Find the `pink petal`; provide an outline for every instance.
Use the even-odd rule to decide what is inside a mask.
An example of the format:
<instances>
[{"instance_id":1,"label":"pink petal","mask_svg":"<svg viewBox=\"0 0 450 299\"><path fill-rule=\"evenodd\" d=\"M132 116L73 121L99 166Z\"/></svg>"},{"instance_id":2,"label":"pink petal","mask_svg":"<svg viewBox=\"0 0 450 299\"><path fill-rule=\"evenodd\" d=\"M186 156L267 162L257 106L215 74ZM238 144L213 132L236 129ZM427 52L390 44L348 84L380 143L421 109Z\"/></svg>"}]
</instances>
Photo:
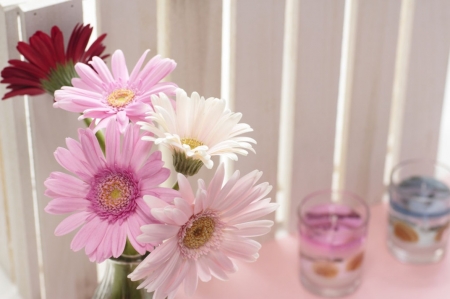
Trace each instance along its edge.
<instances>
[{"instance_id":1,"label":"pink petal","mask_svg":"<svg viewBox=\"0 0 450 299\"><path fill-rule=\"evenodd\" d=\"M117 122L119 126L120 132L123 134L125 132L126 128L129 123L129 119L125 111L119 111L117 114Z\"/></svg>"},{"instance_id":2,"label":"pink petal","mask_svg":"<svg viewBox=\"0 0 450 299\"><path fill-rule=\"evenodd\" d=\"M146 273L150 270L155 269L160 266L166 263L168 259L174 255L177 249L177 242L175 238L170 239L159 246L138 265L135 270L128 276L133 280L138 280L143 278L142 274Z\"/></svg>"},{"instance_id":3,"label":"pink petal","mask_svg":"<svg viewBox=\"0 0 450 299\"><path fill-rule=\"evenodd\" d=\"M207 259L204 255L197 260L197 270L198 276L203 282L207 282L211 280L211 273L209 267L207 266L206 259Z\"/></svg>"},{"instance_id":4,"label":"pink petal","mask_svg":"<svg viewBox=\"0 0 450 299\"><path fill-rule=\"evenodd\" d=\"M177 225L181 226L185 224L189 219L189 216L188 216L180 210L174 207L166 207L164 210L165 215L169 218Z\"/></svg>"},{"instance_id":5,"label":"pink petal","mask_svg":"<svg viewBox=\"0 0 450 299\"><path fill-rule=\"evenodd\" d=\"M133 69L132 73L131 74L129 79L131 83L132 82L136 80L136 79L139 74L141 67L146 57L150 50L147 49L140 58Z\"/></svg>"},{"instance_id":6,"label":"pink petal","mask_svg":"<svg viewBox=\"0 0 450 299\"><path fill-rule=\"evenodd\" d=\"M120 225L118 221L115 224L114 229L115 233L112 237L112 253L113 257L118 257L123 253L127 237L127 227L126 222L125 222L121 224Z\"/></svg>"},{"instance_id":7,"label":"pink petal","mask_svg":"<svg viewBox=\"0 0 450 299\"><path fill-rule=\"evenodd\" d=\"M193 206L188 204L184 199L180 198L175 198L174 201L175 207L184 213L188 218L193 215Z\"/></svg>"},{"instance_id":8,"label":"pink petal","mask_svg":"<svg viewBox=\"0 0 450 299\"><path fill-rule=\"evenodd\" d=\"M106 160L108 165L111 166L115 166L116 160L117 160L117 156L120 155L120 133L117 124L113 121L108 124L106 131L105 137L107 142L106 143Z\"/></svg>"},{"instance_id":9,"label":"pink petal","mask_svg":"<svg viewBox=\"0 0 450 299\"><path fill-rule=\"evenodd\" d=\"M135 125L131 124L129 125L124 127L125 131L126 130L123 143L122 149L122 153L119 160L120 164L122 167L126 167L130 164L131 158L133 155L134 150L136 142L138 142L139 138L139 129L140 128ZM122 130L123 128L119 129ZM120 123L119 126L120 127Z\"/></svg>"},{"instance_id":10,"label":"pink petal","mask_svg":"<svg viewBox=\"0 0 450 299\"><path fill-rule=\"evenodd\" d=\"M272 227L274 222L269 220L260 220L256 221L244 223L243 223L235 225L235 227L239 229L237 231L233 231L233 234L240 236L247 237L254 237L263 235L269 232L270 232L271 228Z\"/></svg>"},{"instance_id":11,"label":"pink petal","mask_svg":"<svg viewBox=\"0 0 450 299\"><path fill-rule=\"evenodd\" d=\"M179 187L179 191L183 199L190 204L193 204L195 199L191 186L189 182L185 176L179 173L177 176Z\"/></svg>"},{"instance_id":12,"label":"pink petal","mask_svg":"<svg viewBox=\"0 0 450 299\"><path fill-rule=\"evenodd\" d=\"M106 83L110 83L114 82L114 80L108 68L104 62L103 60L98 57L93 57L91 63L96 71L97 71L98 75L102 81Z\"/></svg>"},{"instance_id":13,"label":"pink petal","mask_svg":"<svg viewBox=\"0 0 450 299\"><path fill-rule=\"evenodd\" d=\"M176 235L180 229L179 226L160 224L148 224L150 225L145 225L141 227L141 231L145 234L137 237L140 242L145 243L158 243L162 241L170 238Z\"/></svg>"},{"instance_id":14,"label":"pink petal","mask_svg":"<svg viewBox=\"0 0 450 299\"><path fill-rule=\"evenodd\" d=\"M169 294L173 291L176 291L182 282L185 280L186 276L190 269L191 265L190 260L183 260L180 265L178 273L176 273L172 279L171 278L170 284L164 291ZM195 264L193 264L194 269L195 268Z\"/></svg>"},{"instance_id":15,"label":"pink petal","mask_svg":"<svg viewBox=\"0 0 450 299\"><path fill-rule=\"evenodd\" d=\"M141 180L142 188L141 186L141 190L145 195L147 192L151 192L152 189L157 186L163 182L168 178L170 174L170 170L165 168L162 168L156 173L151 177Z\"/></svg>"},{"instance_id":16,"label":"pink petal","mask_svg":"<svg viewBox=\"0 0 450 299\"><path fill-rule=\"evenodd\" d=\"M108 226L109 226L108 221L101 221L100 223L87 242L85 249L85 253L89 256L90 256L96 251L98 246L102 242L107 230Z\"/></svg>"},{"instance_id":17,"label":"pink petal","mask_svg":"<svg viewBox=\"0 0 450 299\"><path fill-rule=\"evenodd\" d=\"M138 170L147 159L149 153L151 149L153 144L151 143L140 140L136 143L135 148L130 161L130 165L134 170Z\"/></svg>"},{"instance_id":18,"label":"pink petal","mask_svg":"<svg viewBox=\"0 0 450 299\"><path fill-rule=\"evenodd\" d=\"M84 247L89 239L100 223L101 221L98 217L94 217L94 218L85 224L77 233L73 239L70 246L73 251L78 251Z\"/></svg>"},{"instance_id":19,"label":"pink petal","mask_svg":"<svg viewBox=\"0 0 450 299\"><path fill-rule=\"evenodd\" d=\"M233 174L227 182L218 193L215 198L213 203L212 201L211 206L211 208L219 210L223 209L222 208L222 206L226 205L225 199L226 197L237 183L240 177L240 173L237 169Z\"/></svg>"},{"instance_id":20,"label":"pink petal","mask_svg":"<svg viewBox=\"0 0 450 299\"><path fill-rule=\"evenodd\" d=\"M121 50L117 50L113 53L111 62L112 66L112 71L115 79L119 81L121 78L122 80L123 81L127 81L129 78L128 70L126 64L125 58L123 53Z\"/></svg>"},{"instance_id":21,"label":"pink petal","mask_svg":"<svg viewBox=\"0 0 450 299\"><path fill-rule=\"evenodd\" d=\"M54 232L56 236L61 236L71 232L76 229L85 222L86 218L90 215L88 212L80 212L71 215L67 217L62 221L60 223L56 228Z\"/></svg>"},{"instance_id":22,"label":"pink petal","mask_svg":"<svg viewBox=\"0 0 450 299\"><path fill-rule=\"evenodd\" d=\"M151 209L158 208L163 208L170 205L168 203L154 196L146 195L144 197L144 200Z\"/></svg>"},{"instance_id":23,"label":"pink petal","mask_svg":"<svg viewBox=\"0 0 450 299\"><path fill-rule=\"evenodd\" d=\"M198 279L197 268L195 261L191 260L188 261L189 265L189 271L186 276L184 287L185 287L185 292L188 296L192 296L195 292L197 288L198 283Z\"/></svg>"},{"instance_id":24,"label":"pink petal","mask_svg":"<svg viewBox=\"0 0 450 299\"><path fill-rule=\"evenodd\" d=\"M67 149L58 147L54 154L55 158L59 164L67 170L78 175L82 179L85 181L89 180L92 175L92 173L82 164L78 158L74 156L74 153Z\"/></svg>"},{"instance_id":25,"label":"pink petal","mask_svg":"<svg viewBox=\"0 0 450 299\"><path fill-rule=\"evenodd\" d=\"M233 261L229 259L229 258L220 251L214 251L210 252L209 256L214 263L219 267L224 270L224 271L233 273L237 271L237 268Z\"/></svg>"},{"instance_id":26,"label":"pink petal","mask_svg":"<svg viewBox=\"0 0 450 299\"><path fill-rule=\"evenodd\" d=\"M102 84L103 86L103 82L95 71L89 66L85 64L81 63L77 63L75 66L75 69L77 73L80 77L82 81L96 91L101 92L103 91Z\"/></svg>"},{"instance_id":27,"label":"pink petal","mask_svg":"<svg viewBox=\"0 0 450 299\"><path fill-rule=\"evenodd\" d=\"M75 211L84 210L91 204L88 200L81 198L72 198L65 197L61 198L56 198L49 202L45 209L46 212L52 214L59 214L70 213Z\"/></svg>"},{"instance_id":28,"label":"pink petal","mask_svg":"<svg viewBox=\"0 0 450 299\"><path fill-rule=\"evenodd\" d=\"M265 206L265 207L245 213L231 219L228 223L230 225L234 225L236 224L250 221L266 215L274 211L278 208L279 205L275 203L270 203Z\"/></svg>"},{"instance_id":29,"label":"pink petal","mask_svg":"<svg viewBox=\"0 0 450 299\"><path fill-rule=\"evenodd\" d=\"M156 290L158 288L168 279L174 270L178 270L176 269L177 263L179 266L180 257L180 253L176 250L173 255L170 257L165 266L154 281L151 282L147 287L147 288Z\"/></svg>"},{"instance_id":30,"label":"pink petal","mask_svg":"<svg viewBox=\"0 0 450 299\"><path fill-rule=\"evenodd\" d=\"M99 170L105 168L105 159L97 140L94 134L91 130L84 130L80 136L80 140L86 160L91 167L94 171L94 173L98 173Z\"/></svg>"},{"instance_id":31,"label":"pink petal","mask_svg":"<svg viewBox=\"0 0 450 299\"><path fill-rule=\"evenodd\" d=\"M62 197L66 197L77 198L81 197L84 198L87 194L89 190L89 186L87 184L80 180L67 174L60 173L60 176L56 179L49 177L43 184L49 189Z\"/></svg>"},{"instance_id":32,"label":"pink petal","mask_svg":"<svg viewBox=\"0 0 450 299\"><path fill-rule=\"evenodd\" d=\"M208 207L212 206L214 202L214 198L216 198L223 184L223 183L225 172L223 163L221 163L218 167L214 176L209 185L207 190L208 196L208 202L206 203Z\"/></svg>"},{"instance_id":33,"label":"pink petal","mask_svg":"<svg viewBox=\"0 0 450 299\"><path fill-rule=\"evenodd\" d=\"M222 281L228 280L228 277L224 270L217 264L216 265L215 261L210 258L206 257L204 260L205 264L209 267L210 270L212 275L220 280L224 280Z\"/></svg>"}]
</instances>

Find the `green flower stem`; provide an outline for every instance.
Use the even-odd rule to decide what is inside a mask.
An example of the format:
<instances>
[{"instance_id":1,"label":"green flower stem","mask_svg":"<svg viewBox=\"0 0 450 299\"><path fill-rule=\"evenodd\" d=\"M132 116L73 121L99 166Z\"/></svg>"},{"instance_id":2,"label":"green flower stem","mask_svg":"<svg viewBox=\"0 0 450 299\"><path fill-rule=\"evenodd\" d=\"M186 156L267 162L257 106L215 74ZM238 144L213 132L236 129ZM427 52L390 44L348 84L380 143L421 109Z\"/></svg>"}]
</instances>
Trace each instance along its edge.
<instances>
[{"instance_id":1,"label":"green flower stem","mask_svg":"<svg viewBox=\"0 0 450 299\"><path fill-rule=\"evenodd\" d=\"M122 255L127 256L132 256L139 255L139 254L134 248L131 244L127 238L126 243L126 244Z\"/></svg>"},{"instance_id":2,"label":"green flower stem","mask_svg":"<svg viewBox=\"0 0 450 299\"><path fill-rule=\"evenodd\" d=\"M95 134L99 144L103 152L104 154L105 152L105 139L103 133L100 131L99 131ZM87 127L89 127L92 122L92 119L88 118L85 118L84 121Z\"/></svg>"},{"instance_id":3,"label":"green flower stem","mask_svg":"<svg viewBox=\"0 0 450 299\"><path fill-rule=\"evenodd\" d=\"M172 189L177 190L179 190L179 186L178 181L177 181L172 188Z\"/></svg>"}]
</instances>

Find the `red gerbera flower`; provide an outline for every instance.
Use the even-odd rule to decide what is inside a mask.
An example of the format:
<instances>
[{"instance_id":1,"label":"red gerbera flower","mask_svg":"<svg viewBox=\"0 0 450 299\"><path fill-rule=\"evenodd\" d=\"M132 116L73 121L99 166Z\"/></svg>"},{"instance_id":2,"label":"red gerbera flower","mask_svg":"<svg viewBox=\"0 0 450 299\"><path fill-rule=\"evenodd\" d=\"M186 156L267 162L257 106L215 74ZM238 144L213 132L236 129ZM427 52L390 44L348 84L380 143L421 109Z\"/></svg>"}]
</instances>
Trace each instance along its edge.
<instances>
[{"instance_id":1,"label":"red gerbera flower","mask_svg":"<svg viewBox=\"0 0 450 299\"><path fill-rule=\"evenodd\" d=\"M29 38L29 45L25 42L19 42L16 49L25 57L26 61L14 59L9 61L10 66L4 68L0 75L4 78L0 83L10 84L6 87L12 89L1 98L5 99L19 95L38 95L46 92L52 95L63 86L72 86L71 81L73 77L78 77L73 66L78 62L88 63L94 56L98 56L103 59L110 55L105 55L101 56L106 47L101 43L107 34L101 35L87 50L86 47L91 35L93 28L89 25L77 24L71 34L68 45L67 50L64 50L64 38L60 29L55 25L51 30L51 36L39 30Z\"/></svg>"}]
</instances>

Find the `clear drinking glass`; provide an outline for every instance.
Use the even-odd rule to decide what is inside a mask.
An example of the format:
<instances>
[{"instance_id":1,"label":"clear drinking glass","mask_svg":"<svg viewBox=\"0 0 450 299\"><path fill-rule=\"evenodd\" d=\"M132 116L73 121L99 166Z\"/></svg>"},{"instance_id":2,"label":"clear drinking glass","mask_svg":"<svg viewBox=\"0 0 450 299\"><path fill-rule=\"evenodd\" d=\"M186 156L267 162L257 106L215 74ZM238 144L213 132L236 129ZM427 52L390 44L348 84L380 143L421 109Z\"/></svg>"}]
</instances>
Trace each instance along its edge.
<instances>
[{"instance_id":1,"label":"clear drinking glass","mask_svg":"<svg viewBox=\"0 0 450 299\"><path fill-rule=\"evenodd\" d=\"M437 262L444 257L448 237L450 214L450 189L448 183L450 179L450 168L436 161L418 160L409 160L399 164L392 170L389 189L390 203L388 241L389 249L399 261L411 263L424 263Z\"/></svg>"},{"instance_id":2,"label":"clear drinking glass","mask_svg":"<svg viewBox=\"0 0 450 299\"><path fill-rule=\"evenodd\" d=\"M354 292L361 282L364 256L364 246L366 240L369 216L369 209L366 203L358 196L347 191L322 190L311 194L305 197L298 208L298 226L300 241L300 276L303 286L313 293L329 297L342 296Z\"/></svg>"}]
</instances>

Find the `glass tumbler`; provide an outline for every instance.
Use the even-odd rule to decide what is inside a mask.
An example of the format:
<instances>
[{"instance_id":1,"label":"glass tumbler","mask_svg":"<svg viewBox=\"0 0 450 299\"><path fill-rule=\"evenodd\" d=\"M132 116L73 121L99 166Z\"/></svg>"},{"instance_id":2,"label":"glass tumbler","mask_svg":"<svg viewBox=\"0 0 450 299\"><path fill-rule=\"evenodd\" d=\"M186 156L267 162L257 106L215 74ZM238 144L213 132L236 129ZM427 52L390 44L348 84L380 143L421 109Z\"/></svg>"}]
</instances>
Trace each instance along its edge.
<instances>
[{"instance_id":1,"label":"glass tumbler","mask_svg":"<svg viewBox=\"0 0 450 299\"><path fill-rule=\"evenodd\" d=\"M332 297L342 296L354 292L361 283L362 275L362 268L364 257L364 250L368 227L369 213L368 205L359 196L347 191L322 190L311 194L303 199L298 209L298 227L300 242L300 278L303 286L311 292L321 296Z\"/></svg>"},{"instance_id":2,"label":"glass tumbler","mask_svg":"<svg viewBox=\"0 0 450 299\"><path fill-rule=\"evenodd\" d=\"M388 245L391 252L398 260L408 263L428 263L440 261L445 254L450 216L450 191L448 182L450 178L450 168L436 161L418 160L409 160L399 164L392 170L389 189L390 204L389 217Z\"/></svg>"}]
</instances>

